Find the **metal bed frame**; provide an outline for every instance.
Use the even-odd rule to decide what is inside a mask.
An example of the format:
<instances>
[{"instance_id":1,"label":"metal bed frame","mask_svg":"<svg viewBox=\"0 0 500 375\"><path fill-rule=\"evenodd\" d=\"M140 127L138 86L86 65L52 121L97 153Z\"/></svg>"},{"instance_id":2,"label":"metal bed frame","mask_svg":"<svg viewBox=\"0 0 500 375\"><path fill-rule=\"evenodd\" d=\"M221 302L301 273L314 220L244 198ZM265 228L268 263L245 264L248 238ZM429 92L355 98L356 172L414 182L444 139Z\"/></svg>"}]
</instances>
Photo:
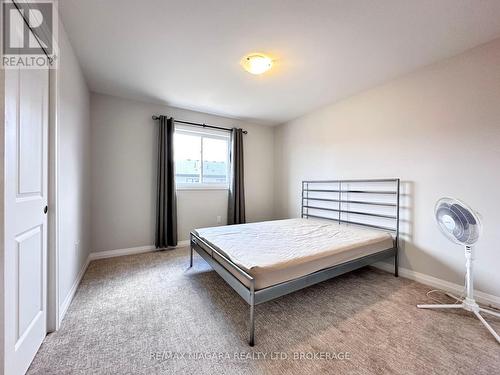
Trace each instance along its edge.
<instances>
[{"instance_id":1,"label":"metal bed frame","mask_svg":"<svg viewBox=\"0 0 500 375\"><path fill-rule=\"evenodd\" d=\"M302 218L316 218L335 221L342 224L368 227L390 232L393 236L393 247L379 252L323 269L307 275L255 291L255 279L248 273L194 232L190 232L190 268L193 264L193 252L195 251L250 305L249 330L249 345L254 347L254 338L255 322L254 309L256 305L272 300L285 295L390 257L394 257L394 275L398 277L399 218L400 204L400 179L367 179L363 180L336 180L302 181L302 195L301 214ZM350 205L366 207L384 207L395 210L393 215L377 212L370 212L366 210L349 210ZM351 186L360 184L382 184L392 186L389 190L358 189ZM349 220L351 215L357 217L380 219L391 222L389 226L381 225L355 220ZM382 200L350 199L349 195L360 196L384 196L393 197L392 201ZM233 273L239 275L248 282L248 286L241 282ZM335 209L327 205L321 208L321 204L326 202L337 205ZM226 266L221 264L214 255L218 256L226 262ZM337 185L333 188L321 188L321 185ZM336 218L327 215L335 212Z\"/></svg>"}]
</instances>

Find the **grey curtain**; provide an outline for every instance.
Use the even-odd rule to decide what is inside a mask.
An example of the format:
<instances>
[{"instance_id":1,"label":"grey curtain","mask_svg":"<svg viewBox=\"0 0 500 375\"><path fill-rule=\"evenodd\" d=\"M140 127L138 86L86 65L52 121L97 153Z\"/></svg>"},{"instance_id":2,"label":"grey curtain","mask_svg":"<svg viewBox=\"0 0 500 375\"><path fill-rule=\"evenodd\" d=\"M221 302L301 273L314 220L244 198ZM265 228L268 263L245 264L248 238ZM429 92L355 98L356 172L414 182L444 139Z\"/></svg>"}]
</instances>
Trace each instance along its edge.
<instances>
[{"instance_id":1,"label":"grey curtain","mask_svg":"<svg viewBox=\"0 0 500 375\"><path fill-rule=\"evenodd\" d=\"M157 178L157 201L155 243L155 248L164 248L177 245L177 211L175 181L173 144L174 130L174 120L165 116L160 116L159 122L158 141Z\"/></svg>"},{"instance_id":2,"label":"grey curtain","mask_svg":"<svg viewBox=\"0 0 500 375\"><path fill-rule=\"evenodd\" d=\"M241 129L233 128L231 135L231 152L230 159L231 165L230 169L231 173L230 178L229 192L228 213L227 218L228 224L241 224L246 222L245 211L244 175L243 146L243 130Z\"/></svg>"}]
</instances>

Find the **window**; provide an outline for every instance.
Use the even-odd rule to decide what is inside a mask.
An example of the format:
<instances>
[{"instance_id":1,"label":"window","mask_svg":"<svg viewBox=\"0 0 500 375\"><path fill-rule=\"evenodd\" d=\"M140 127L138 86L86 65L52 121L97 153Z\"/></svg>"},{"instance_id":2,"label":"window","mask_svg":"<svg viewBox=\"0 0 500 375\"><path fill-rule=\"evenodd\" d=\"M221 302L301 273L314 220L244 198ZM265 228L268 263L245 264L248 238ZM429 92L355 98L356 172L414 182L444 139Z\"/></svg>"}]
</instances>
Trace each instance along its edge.
<instances>
[{"instance_id":1,"label":"window","mask_svg":"<svg viewBox=\"0 0 500 375\"><path fill-rule=\"evenodd\" d=\"M174 140L174 149L176 186L181 189L198 188L228 188L229 178L229 133L210 129L176 125Z\"/></svg>"}]
</instances>

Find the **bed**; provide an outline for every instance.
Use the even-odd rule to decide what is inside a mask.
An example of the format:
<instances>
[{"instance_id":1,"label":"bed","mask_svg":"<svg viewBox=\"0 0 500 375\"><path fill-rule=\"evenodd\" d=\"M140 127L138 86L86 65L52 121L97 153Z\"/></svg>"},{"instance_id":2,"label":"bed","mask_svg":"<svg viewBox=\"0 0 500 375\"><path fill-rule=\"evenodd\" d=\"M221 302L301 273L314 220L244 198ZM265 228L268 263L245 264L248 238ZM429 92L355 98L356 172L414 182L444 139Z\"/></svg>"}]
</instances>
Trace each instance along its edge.
<instances>
[{"instance_id":1,"label":"bed","mask_svg":"<svg viewBox=\"0 0 500 375\"><path fill-rule=\"evenodd\" d=\"M398 275L398 257L400 185L400 179L302 181L301 218L197 229L191 232L190 268L193 263L193 251L197 252L250 306L249 333L249 345L253 347L255 326L254 311L255 305L263 303L342 274L390 257L395 259L394 275Z\"/></svg>"}]
</instances>

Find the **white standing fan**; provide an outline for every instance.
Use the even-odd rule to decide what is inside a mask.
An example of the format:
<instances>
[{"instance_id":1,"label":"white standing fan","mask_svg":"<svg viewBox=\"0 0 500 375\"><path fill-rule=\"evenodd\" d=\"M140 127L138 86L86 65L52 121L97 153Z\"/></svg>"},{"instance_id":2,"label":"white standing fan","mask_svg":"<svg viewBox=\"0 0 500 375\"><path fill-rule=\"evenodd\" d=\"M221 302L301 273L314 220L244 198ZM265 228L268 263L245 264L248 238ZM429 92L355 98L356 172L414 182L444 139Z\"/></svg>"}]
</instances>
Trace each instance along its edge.
<instances>
[{"instance_id":1,"label":"white standing fan","mask_svg":"<svg viewBox=\"0 0 500 375\"><path fill-rule=\"evenodd\" d=\"M458 244L465 246L466 270L466 278L465 283L466 291L466 295L465 299L458 298L451 296L461 303L449 304L441 304L417 305L418 308L433 309L455 309L460 308L472 312L483 324L500 344L500 337L488 323L484 319L479 312L481 312L500 317L500 313L485 309L479 306L474 299L473 290L473 277L472 272L473 250L472 246L477 242L481 232L481 225L479 217L474 211L461 201L450 198L442 198L437 203L435 209L435 217L443 234L452 241Z\"/></svg>"}]
</instances>

